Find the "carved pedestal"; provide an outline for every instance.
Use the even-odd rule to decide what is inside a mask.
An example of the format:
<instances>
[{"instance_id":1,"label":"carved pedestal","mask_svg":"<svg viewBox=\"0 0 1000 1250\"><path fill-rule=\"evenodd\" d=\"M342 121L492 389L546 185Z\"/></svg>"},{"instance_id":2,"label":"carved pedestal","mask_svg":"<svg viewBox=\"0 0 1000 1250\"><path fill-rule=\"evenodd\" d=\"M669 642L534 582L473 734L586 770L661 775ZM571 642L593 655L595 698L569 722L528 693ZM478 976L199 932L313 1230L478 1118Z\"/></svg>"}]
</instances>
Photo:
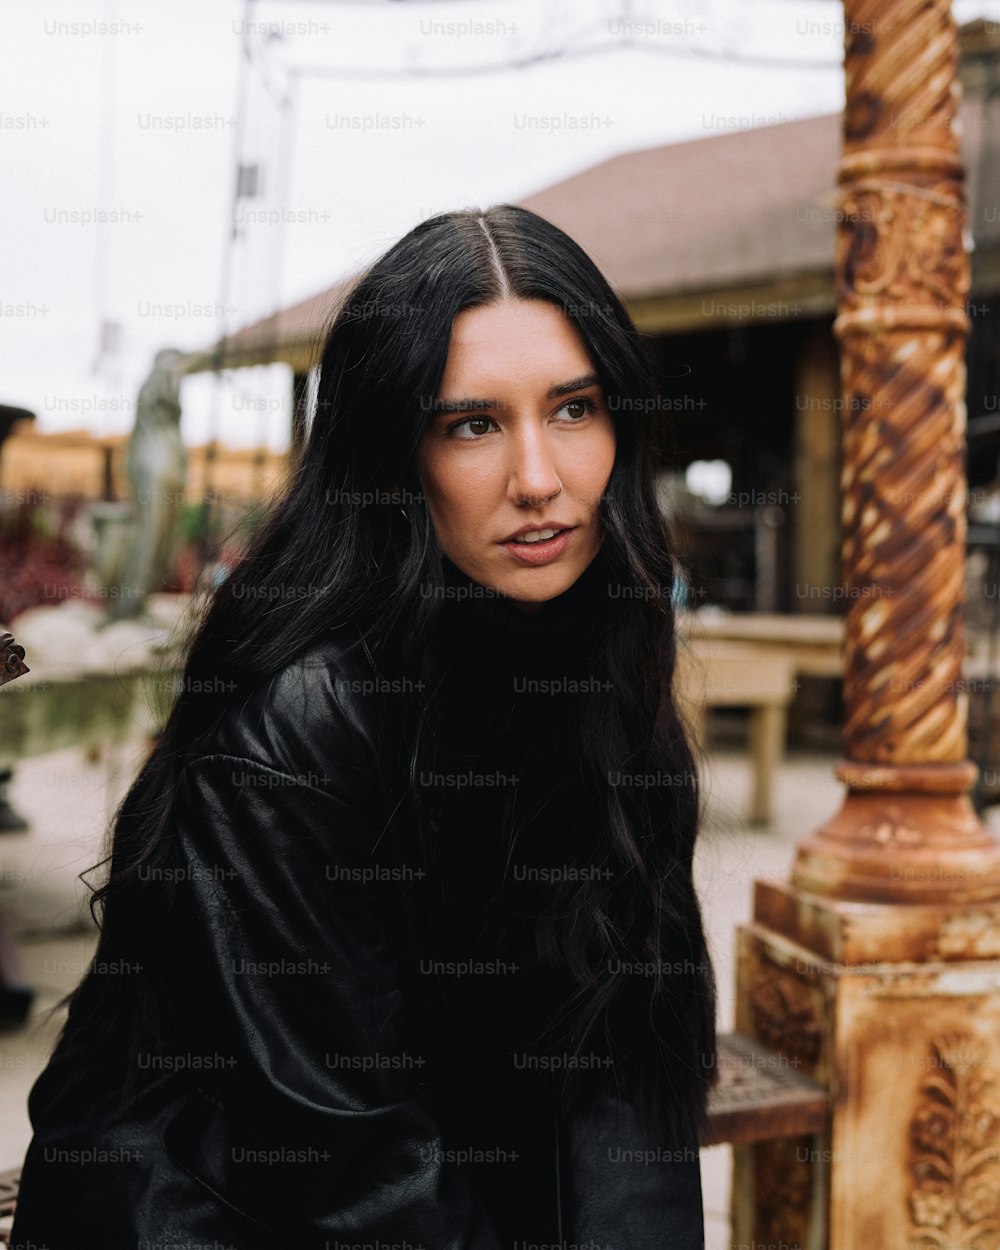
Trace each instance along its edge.
<instances>
[{"instance_id":1,"label":"carved pedestal","mask_svg":"<svg viewBox=\"0 0 1000 1250\"><path fill-rule=\"evenodd\" d=\"M739 929L737 1028L776 1049L790 1065L821 1080L831 1094L830 1128L824 1135L737 1147L735 1159L732 1245L753 1250L998 1250L1000 1235L1000 902L907 904L837 901L774 882L757 882L753 922Z\"/></svg>"}]
</instances>

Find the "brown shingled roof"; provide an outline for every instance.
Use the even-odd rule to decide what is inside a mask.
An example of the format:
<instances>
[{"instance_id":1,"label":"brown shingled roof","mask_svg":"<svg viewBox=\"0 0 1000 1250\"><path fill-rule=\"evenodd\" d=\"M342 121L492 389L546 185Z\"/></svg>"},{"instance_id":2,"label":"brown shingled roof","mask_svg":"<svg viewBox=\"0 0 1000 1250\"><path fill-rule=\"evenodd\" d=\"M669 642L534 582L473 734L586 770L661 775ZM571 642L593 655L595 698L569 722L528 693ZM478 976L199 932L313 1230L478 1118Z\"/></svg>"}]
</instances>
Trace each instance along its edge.
<instances>
[{"instance_id":1,"label":"brown shingled roof","mask_svg":"<svg viewBox=\"0 0 1000 1250\"><path fill-rule=\"evenodd\" d=\"M653 332L744 320L754 316L754 299L789 298L788 317L834 311L833 268L841 114L836 113L634 151L612 157L517 202L559 225L588 252L618 291L640 328ZM238 365L280 360L303 370L315 359L314 350L333 308L353 279L345 279L326 290L233 334L226 342L226 364ZM961 116L963 154L969 174L970 219L980 248L1000 242L1000 211L986 211L1000 204L1000 102L995 97L987 104L989 147L982 159L983 101L979 91L966 89ZM212 367L212 353L205 353L192 368ZM1000 283L1000 264L987 275ZM978 265L980 286L986 270Z\"/></svg>"},{"instance_id":2,"label":"brown shingled roof","mask_svg":"<svg viewBox=\"0 0 1000 1250\"><path fill-rule=\"evenodd\" d=\"M840 142L840 116L832 114L618 155L521 201L526 207L555 222L585 249L621 294L631 300L684 290L734 286L806 269L830 269L833 255L833 197Z\"/></svg>"}]
</instances>

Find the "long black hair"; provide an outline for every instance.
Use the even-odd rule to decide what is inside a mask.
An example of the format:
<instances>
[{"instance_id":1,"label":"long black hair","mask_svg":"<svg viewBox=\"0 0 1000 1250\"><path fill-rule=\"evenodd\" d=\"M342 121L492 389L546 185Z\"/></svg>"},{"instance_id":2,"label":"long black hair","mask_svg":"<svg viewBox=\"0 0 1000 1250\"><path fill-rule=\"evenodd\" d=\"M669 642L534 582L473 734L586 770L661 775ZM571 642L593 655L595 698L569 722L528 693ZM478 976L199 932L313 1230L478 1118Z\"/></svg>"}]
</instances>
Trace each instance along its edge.
<instances>
[{"instance_id":1,"label":"long black hair","mask_svg":"<svg viewBox=\"0 0 1000 1250\"><path fill-rule=\"evenodd\" d=\"M604 552L627 594L616 597L600 660L611 692L591 699L581 719L581 750L601 809L614 876L581 880L573 900L576 922L568 932L541 929L548 959L561 962L574 979L573 1036L579 1049L589 1039L611 1036L615 1005L633 995L637 981L614 971L624 960L648 967L634 1022L654 1044L637 1050L633 1102L651 1133L669 1107L690 1127L701 1122L715 1073L715 987L691 871L701 800L693 755L673 698L675 557L653 486L656 457L651 422L656 385L642 340L617 296L585 252L553 224L518 206L440 214L417 225L354 282L333 316L323 347L316 404L305 445L286 488L272 501L236 567L209 598L189 643L178 696L157 745L115 815L109 835L109 876L90 901L101 934L97 955L141 950L149 895L139 885L141 868L156 861L167 835L169 798L198 733L218 711L221 690L239 699L336 626L357 624L383 656L402 640L402 667L412 668L433 628L444 567L415 466L416 452L444 372L452 325L459 312L508 298L545 301L559 309L577 326L604 387L616 434L616 459L600 504ZM664 773L667 783L649 791L609 783L623 769ZM146 986L129 1010L155 1012L155 987ZM56 1005L73 1004L80 987Z\"/></svg>"}]
</instances>

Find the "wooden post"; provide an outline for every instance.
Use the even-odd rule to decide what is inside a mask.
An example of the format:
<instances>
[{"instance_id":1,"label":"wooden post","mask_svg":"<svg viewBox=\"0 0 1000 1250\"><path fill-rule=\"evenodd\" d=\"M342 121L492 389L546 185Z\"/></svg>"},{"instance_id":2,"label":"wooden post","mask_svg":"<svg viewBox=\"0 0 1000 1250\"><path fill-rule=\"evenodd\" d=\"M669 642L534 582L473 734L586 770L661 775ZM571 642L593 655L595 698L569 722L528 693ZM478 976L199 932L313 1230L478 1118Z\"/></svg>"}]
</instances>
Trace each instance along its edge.
<instances>
[{"instance_id":1,"label":"wooden post","mask_svg":"<svg viewBox=\"0 0 1000 1250\"><path fill-rule=\"evenodd\" d=\"M964 465L966 300L969 282L958 136L957 35L947 2L935 0L912 12L904 2L880 4L847 0L847 82L836 268L843 386L842 558L846 638L844 756L836 775L849 786L843 812L800 845L793 880L803 888L840 897L910 900L993 898L1000 895L1000 847L977 820L968 796L976 771L966 757L966 697L961 679L966 500ZM943 862L962 873L934 871Z\"/></svg>"},{"instance_id":2,"label":"wooden post","mask_svg":"<svg viewBox=\"0 0 1000 1250\"><path fill-rule=\"evenodd\" d=\"M792 516L795 589L791 605L793 611L808 613L839 611L841 604L831 597L822 597L818 592L835 586L838 581L839 468L840 438L838 415L840 409L839 370L836 343L825 326L817 327L804 343L795 364L795 490L799 498Z\"/></svg>"},{"instance_id":3,"label":"wooden post","mask_svg":"<svg viewBox=\"0 0 1000 1250\"><path fill-rule=\"evenodd\" d=\"M836 773L848 788L840 811L800 843L790 883L757 881L753 922L739 929L737 1028L772 1046L831 1092L831 1125L826 1135L738 1148L733 1205L736 1243L784 1243L806 1250L912 1250L916 1247L996 1247L1000 1242L1000 1156L993 1100L1000 1085L1000 845L975 815L968 793L976 773L967 756L962 627L966 492L964 462L964 364L968 281L961 165L956 131L958 43L948 0L844 0L846 90L836 271L842 391L842 588L846 599L843 756Z\"/></svg>"}]
</instances>

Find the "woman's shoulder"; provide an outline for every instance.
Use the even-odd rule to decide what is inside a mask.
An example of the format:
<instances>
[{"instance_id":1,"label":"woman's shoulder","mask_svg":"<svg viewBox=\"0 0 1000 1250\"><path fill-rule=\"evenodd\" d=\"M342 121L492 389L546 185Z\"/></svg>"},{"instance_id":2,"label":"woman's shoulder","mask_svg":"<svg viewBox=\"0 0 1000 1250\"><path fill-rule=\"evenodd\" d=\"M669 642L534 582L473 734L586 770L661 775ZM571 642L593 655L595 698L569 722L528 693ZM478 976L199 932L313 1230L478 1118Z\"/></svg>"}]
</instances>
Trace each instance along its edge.
<instances>
[{"instance_id":1,"label":"woman's shoulder","mask_svg":"<svg viewBox=\"0 0 1000 1250\"><path fill-rule=\"evenodd\" d=\"M371 779L372 769L383 767L387 722L391 722L391 703L387 700L384 679L363 636L356 627L345 627L327 632L291 657L283 666L243 695L229 701L209 732L198 740L198 751L190 763L210 755L227 755L291 776L318 789L342 788L344 783Z\"/></svg>"}]
</instances>

